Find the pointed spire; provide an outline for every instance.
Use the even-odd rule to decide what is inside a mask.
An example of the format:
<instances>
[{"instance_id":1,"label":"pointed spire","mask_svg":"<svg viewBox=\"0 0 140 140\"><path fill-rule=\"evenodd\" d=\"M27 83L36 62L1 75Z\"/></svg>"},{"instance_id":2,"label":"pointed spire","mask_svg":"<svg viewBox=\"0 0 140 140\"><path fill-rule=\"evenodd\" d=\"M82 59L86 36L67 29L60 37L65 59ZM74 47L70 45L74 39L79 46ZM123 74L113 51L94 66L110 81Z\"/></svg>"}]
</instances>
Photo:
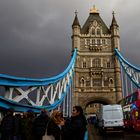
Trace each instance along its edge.
<instances>
[{"instance_id":1,"label":"pointed spire","mask_svg":"<svg viewBox=\"0 0 140 140\"><path fill-rule=\"evenodd\" d=\"M73 21L72 27L76 25L76 26L80 26L77 14L78 14L77 9L75 12L75 16L74 23Z\"/></svg>"},{"instance_id":2,"label":"pointed spire","mask_svg":"<svg viewBox=\"0 0 140 140\"><path fill-rule=\"evenodd\" d=\"M113 15L112 22L111 26L118 26L118 25L115 18L115 12L113 10L112 15Z\"/></svg>"}]
</instances>

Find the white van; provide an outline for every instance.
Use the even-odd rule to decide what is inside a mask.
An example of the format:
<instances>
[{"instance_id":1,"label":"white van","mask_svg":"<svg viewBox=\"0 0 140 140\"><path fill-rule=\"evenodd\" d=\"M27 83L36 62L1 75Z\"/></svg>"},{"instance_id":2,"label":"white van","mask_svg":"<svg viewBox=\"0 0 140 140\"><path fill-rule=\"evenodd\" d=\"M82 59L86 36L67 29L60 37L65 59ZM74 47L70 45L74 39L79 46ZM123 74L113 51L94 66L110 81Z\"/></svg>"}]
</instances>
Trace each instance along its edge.
<instances>
[{"instance_id":1,"label":"white van","mask_svg":"<svg viewBox=\"0 0 140 140\"><path fill-rule=\"evenodd\" d=\"M121 105L115 104L113 105L103 105L100 110L98 121L99 121L98 124L100 130L107 131L113 131L117 130L118 131L122 131L124 127L123 117L123 113Z\"/></svg>"}]
</instances>

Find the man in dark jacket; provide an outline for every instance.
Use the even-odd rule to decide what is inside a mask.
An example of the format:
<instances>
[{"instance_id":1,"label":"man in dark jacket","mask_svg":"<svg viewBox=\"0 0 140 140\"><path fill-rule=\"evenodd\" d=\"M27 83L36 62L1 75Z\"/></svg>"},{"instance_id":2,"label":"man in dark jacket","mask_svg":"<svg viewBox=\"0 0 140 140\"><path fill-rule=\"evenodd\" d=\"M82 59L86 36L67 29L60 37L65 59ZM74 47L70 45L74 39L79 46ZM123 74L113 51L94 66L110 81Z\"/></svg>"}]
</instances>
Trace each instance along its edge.
<instances>
[{"instance_id":1,"label":"man in dark jacket","mask_svg":"<svg viewBox=\"0 0 140 140\"><path fill-rule=\"evenodd\" d=\"M42 140L43 135L45 135L46 129L47 124L50 119L48 115L46 110L44 109L42 109L40 115L34 119L33 124L33 132L34 140Z\"/></svg>"}]
</instances>

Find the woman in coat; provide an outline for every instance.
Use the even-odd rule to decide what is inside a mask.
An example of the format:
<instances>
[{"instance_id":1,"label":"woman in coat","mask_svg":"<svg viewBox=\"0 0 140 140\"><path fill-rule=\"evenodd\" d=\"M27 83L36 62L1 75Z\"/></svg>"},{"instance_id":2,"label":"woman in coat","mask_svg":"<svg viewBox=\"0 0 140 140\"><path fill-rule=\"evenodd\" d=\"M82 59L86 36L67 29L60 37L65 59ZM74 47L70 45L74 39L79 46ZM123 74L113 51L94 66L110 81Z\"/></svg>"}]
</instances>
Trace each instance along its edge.
<instances>
[{"instance_id":1,"label":"woman in coat","mask_svg":"<svg viewBox=\"0 0 140 140\"><path fill-rule=\"evenodd\" d=\"M56 140L61 140L61 126L64 125L64 120L62 116L62 113L60 111L56 110L55 109L51 115L51 118L48 124L47 129L47 134L49 135L53 135L55 139Z\"/></svg>"}]
</instances>

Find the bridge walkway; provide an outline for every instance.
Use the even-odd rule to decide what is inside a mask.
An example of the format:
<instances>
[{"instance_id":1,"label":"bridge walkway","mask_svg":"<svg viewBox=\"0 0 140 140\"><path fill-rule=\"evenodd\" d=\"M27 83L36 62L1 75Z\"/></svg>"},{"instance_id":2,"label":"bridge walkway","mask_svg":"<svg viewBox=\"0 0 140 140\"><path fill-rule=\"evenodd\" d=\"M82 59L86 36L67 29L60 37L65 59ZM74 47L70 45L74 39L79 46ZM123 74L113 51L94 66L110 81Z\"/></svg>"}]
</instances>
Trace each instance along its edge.
<instances>
[{"instance_id":1,"label":"bridge walkway","mask_svg":"<svg viewBox=\"0 0 140 140\"><path fill-rule=\"evenodd\" d=\"M99 134L98 129L92 124L88 124L87 128L88 130L88 140L102 140L102 138Z\"/></svg>"}]
</instances>

